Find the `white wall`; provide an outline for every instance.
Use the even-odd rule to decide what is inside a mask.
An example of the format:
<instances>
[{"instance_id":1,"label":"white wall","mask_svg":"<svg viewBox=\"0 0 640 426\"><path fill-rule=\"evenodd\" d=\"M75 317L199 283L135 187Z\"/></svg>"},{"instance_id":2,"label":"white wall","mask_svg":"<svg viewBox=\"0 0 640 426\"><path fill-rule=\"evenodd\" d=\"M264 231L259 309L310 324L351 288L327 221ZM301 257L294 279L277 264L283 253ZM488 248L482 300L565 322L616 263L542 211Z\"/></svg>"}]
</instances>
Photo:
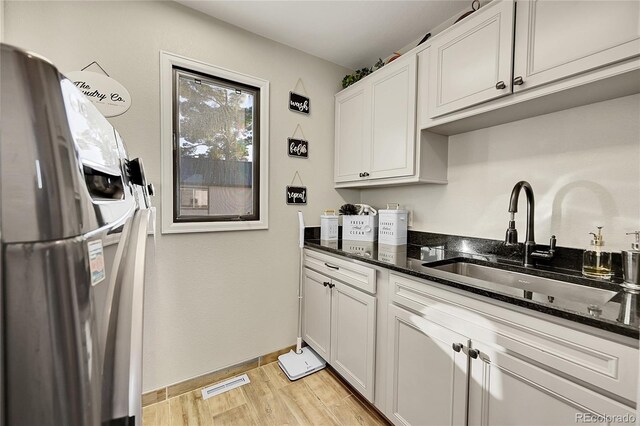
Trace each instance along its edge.
<instances>
[{"instance_id":1,"label":"white wall","mask_svg":"<svg viewBox=\"0 0 640 426\"><path fill-rule=\"evenodd\" d=\"M0 42L4 42L5 26L5 20L4 16L5 12L5 0L0 0Z\"/></svg>"},{"instance_id":2,"label":"white wall","mask_svg":"<svg viewBox=\"0 0 640 426\"><path fill-rule=\"evenodd\" d=\"M269 80L271 93L270 110L270 227L268 231L253 231L173 235L158 235L155 260L150 269L145 297L144 390L150 390L224 367L296 343L297 240L296 207L285 205L285 189L297 169L309 190L309 205L302 208L310 225L319 225L319 213L326 208L337 208L345 201L333 188L333 94L339 90L341 80L348 70L213 19L172 2L109 2L45 1L41 2L8 2L6 9L6 42L31 49L49 58L63 71L77 70L95 60L130 91L133 101L131 109L122 116L110 120L124 137L131 155L143 157L150 180L160 189L159 50L164 50ZM301 76L312 102L312 116L306 117L287 110L288 93L293 87ZM286 153L286 138L292 134L299 122L310 142L310 160L289 158ZM354 203L358 192L340 192ZM153 202L159 205L160 195Z\"/></svg>"},{"instance_id":3,"label":"white wall","mask_svg":"<svg viewBox=\"0 0 640 426\"><path fill-rule=\"evenodd\" d=\"M503 239L509 217L507 212L510 194L514 184L520 180L527 180L533 187L536 200L536 241L546 245L551 234L557 235L558 245L581 248L589 243L589 232L595 230L595 225L604 225L605 241L614 249L626 248L631 240L623 234L640 228L640 95L633 95L449 137L449 154L448 185L426 185L397 188L362 190L361 201L379 207L391 202L398 202L414 211L413 229L434 232L498 239ZM516 219L521 242L525 236L526 202L522 193Z\"/></svg>"}]
</instances>

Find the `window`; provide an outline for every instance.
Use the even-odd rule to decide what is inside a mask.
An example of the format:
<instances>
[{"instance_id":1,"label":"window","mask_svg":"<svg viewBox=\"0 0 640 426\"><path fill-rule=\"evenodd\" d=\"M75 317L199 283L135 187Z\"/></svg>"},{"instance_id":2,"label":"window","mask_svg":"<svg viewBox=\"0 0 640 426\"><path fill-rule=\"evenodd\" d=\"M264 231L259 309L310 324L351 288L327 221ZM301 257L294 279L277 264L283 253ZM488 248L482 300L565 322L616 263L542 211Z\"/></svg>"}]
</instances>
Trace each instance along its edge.
<instances>
[{"instance_id":1,"label":"window","mask_svg":"<svg viewBox=\"0 0 640 426\"><path fill-rule=\"evenodd\" d=\"M254 180L259 164L259 133L253 134L254 126L259 129L259 89L234 82L192 72L174 67L173 103L174 163L174 221L229 221L258 220L260 216L259 195L259 183Z\"/></svg>"},{"instance_id":2,"label":"window","mask_svg":"<svg viewBox=\"0 0 640 426\"><path fill-rule=\"evenodd\" d=\"M263 80L162 52L161 57L161 82L163 145L162 226L163 232L201 232L222 230L267 229L267 210L268 106L268 82Z\"/></svg>"}]
</instances>

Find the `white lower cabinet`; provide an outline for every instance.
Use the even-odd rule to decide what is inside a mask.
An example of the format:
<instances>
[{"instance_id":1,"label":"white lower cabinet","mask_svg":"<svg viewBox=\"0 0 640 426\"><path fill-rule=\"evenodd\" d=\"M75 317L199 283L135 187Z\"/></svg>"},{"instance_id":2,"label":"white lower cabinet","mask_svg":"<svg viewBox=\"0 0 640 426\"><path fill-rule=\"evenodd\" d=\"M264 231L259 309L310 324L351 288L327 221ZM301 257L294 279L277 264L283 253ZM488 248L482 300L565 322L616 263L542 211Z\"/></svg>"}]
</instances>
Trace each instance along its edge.
<instances>
[{"instance_id":1,"label":"white lower cabinet","mask_svg":"<svg viewBox=\"0 0 640 426\"><path fill-rule=\"evenodd\" d=\"M322 357L357 391L380 409L391 422L398 426L439 426L443 425L494 426L593 424L629 424L635 422L635 408L638 392L638 342L594 332L591 328L551 319L479 297L468 295L430 281L370 268L363 263L306 250L303 290L303 339Z\"/></svg>"},{"instance_id":2,"label":"white lower cabinet","mask_svg":"<svg viewBox=\"0 0 640 426\"><path fill-rule=\"evenodd\" d=\"M353 386L358 391L372 403L374 399L376 298L373 296L330 277L305 268L303 292L303 339L310 346Z\"/></svg>"},{"instance_id":3,"label":"white lower cabinet","mask_svg":"<svg viewBox=\"0 0 640 426\"><path fill-rule=\"evenodd\" d=\"M403 309L391 305L388 314L389 318L388 329L390 342L387 368L391 379L388 385L388 416L395 425L464 425L466 420L467 382L468 358L462 351L458 352L453 349L454 345L468 345L468 338Z\"/></svg>"},{"instance_id":4,"label":"white lower cabinet","mask_svg":"<svg viewBox=\"0 0 640 426\"><path fill-rule=\"evenodd\" d=\"M353 386L371 402L374 397L375 328L376 299L372 296L334 280L331 315L332 319L331 338L331 365Z\"/></svg>"},{"instance_id":5,"label":"white lower cabinet","mask_svg":"<svg viewBox=\"0 0 640 426\"><path fill-rule=\"evenodd\" d=\"M303 291L304 296L303 301L303 339L308 344L326 361L330 361L331 331L331 289L327 284L332 280L306 268L305 268Z\"/></svg>"},{"instance_id":6,"label":"white lower cabinet","mask_svg":"<svg viewBox=\"0 0 640 426\"><path fill-rule=\"evenodd\" d=\"M499 317L500 310L487 303L469 299L432 286L430 282L421 282L390 274L390 304L388 311L386 374L388 383L386 407L386 415L395 425L475 425L490 426L515 425L619 424L635 422L634 403L611 395L629 395L627 381L636 381L638 350L568 329L558 332L558 326L551 323L539 328L533 328L537 323L523 314L512 312L513 317ZM609 386L609 394L580 379L593 375L597 369L608 376L604 386ZM548 360L551 356L568 367L562 370L553 370ZM599 365L599 360L591 358L592 352L606 362ZM591 339L591 347L579 345L586 339ZM519 328L506 328L504 324L513 324ZM578 366L581 370L572 369L571 364ZM540 336L546 339L535 343Z\"/></svg>"},{"instance_id":7,"label":"white lower cabinet","mask_svg":"<svg viewBox=\"0 0 640 426\"><path fill-rule=\"evenodd\" d=\"M584 423L593 424L621 424L635 415L633 409L557 375L536 366L529 361L516 358L503 351L498 351L481 342L472 341L472 345L477 352L477 358L470 358L469 391L469 425L563 425Z\"/></svg>"}]
</instances>

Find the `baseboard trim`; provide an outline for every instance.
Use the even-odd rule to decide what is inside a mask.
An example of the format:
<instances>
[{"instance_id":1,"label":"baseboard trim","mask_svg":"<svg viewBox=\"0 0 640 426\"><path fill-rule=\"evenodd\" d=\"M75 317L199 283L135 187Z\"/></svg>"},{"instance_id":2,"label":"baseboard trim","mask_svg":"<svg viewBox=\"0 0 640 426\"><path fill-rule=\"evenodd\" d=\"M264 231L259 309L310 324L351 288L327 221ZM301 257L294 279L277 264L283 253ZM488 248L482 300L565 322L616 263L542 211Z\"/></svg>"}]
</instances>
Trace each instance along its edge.
<instances>
[{"instance_id":1,"label":"baseboard trim","mask_svg":"<svg viewBox=\"0 0 640 426\"><path fill-rule=\"evenodd\" d=\"M289 352L290 349L295 349L295 344L282 349L230 366L199 376L158 389L144 393L142 396L142 406L144 407L206 386L239 374L242 374L250 370L272 362L276 361L279 355Z\"/></svg>"}]
</instances>

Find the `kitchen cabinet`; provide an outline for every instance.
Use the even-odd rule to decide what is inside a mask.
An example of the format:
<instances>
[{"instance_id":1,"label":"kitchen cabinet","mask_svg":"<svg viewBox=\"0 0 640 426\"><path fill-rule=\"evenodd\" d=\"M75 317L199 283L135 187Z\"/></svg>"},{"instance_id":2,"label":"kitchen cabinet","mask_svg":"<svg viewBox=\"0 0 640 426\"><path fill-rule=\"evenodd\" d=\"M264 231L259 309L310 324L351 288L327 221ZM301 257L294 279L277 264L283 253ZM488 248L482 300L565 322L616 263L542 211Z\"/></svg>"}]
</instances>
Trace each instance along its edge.
<instances>
[{"instance_id":1,"label":"kitchen cabinet","mask_svg":"<svg viewBox=\"0 0 640 426\"><path fill-rule=\"evenodd\" d=\"M513 43L514 2L509 0L494 0L479 13L471 15L446 33L434 39L430 47L432 58L428 74L429 88L429 113L431 117L436 117L507 95L511 93L512 51Z\"/></svg>"},{"instance_id":2,"label":"kitchen cabinet","mask_svg":"<svg viewBox=\"0 0 640 426\"><path fill-rule=\"evenodd\" d=\"M514 70L514 91L518 92L640 55L640 1L612 1L574 2L531 0L519 0L517 4L515 29Z\"/></svg>"},{"instance_id":3,"label":"kitchen cabinet","mask_svg":"<svg viewBox=\"0 0 640 426\"><path fill-rule=\"evenodd\" d=\"M407 176L414 174L414 167L416 92L416 83L417 59L415 55L389 64L372 75L370 80L371 88L372 123L369 162L365 171L369 173L368 179L374 179Z\"/></svg>"},{"instance_id":4,"label":"kitchen cabinet","mask_svg":"<svg viewBox=\"0 0 640 426\"><path fill-rule=\"evenodd\" d=\"M347 381L369 401L374 402L376 329L376 297L368 292L376 290L369 278L376 275L374 270L317 253L306 252L310 254L305 262L303 293L303 339Z\"/></svg>"},{"instance_id":5,"label":"kitchen cabinet","mask_svg":"<svg viewBox=\"0 0 640 426\"><path fill-rule=\"evenodd\" d=\"M335 183L357 181L413 175L414 169L416 86L416 77L417 57L412 56L396 60L362 81L336 95L335 102L335 119L336 123L335 144Z\"/></svg>"},{"instance_id":6,"label":"kitchen cabinet","mask_svg":"<svg viewBox=\"0 0 640 426\"><path fill-rule=\"evenodd\" d=\"M336 280L331 280L334 286L332 290L332 303L331 316L332 320L331 335L331 354L330 365L364 396L373 403L374 393L375 330L376 301L375 297L353 288Z\"/></svg>"},{"instance_id":7,"label":"kitchen cabinet","mask_svg":"<svg viewBox=\"0 0 640 426\"><path fill-rule=\"evenodd\" d=\"M437 135L423 137L416 131L417 79L417 55L408 55L398 59L336 95L335 100L335 145L334 178L337 188L402 184L423 182L446 183L447 149L447 140Z\"/></svg>"},{"instance_id":8,"label":"kitchen cabinet","mask_svg":"<svg viewBox=\"0 0 640 426\"><path fill-rule=\"evenodd\" d=\"M325 283L330 283L330 279L310 270L305 269L304 275L303 292L303 339L307 343L325 360L330 360L331 331L331 288Z\"/></svg>"},{"instance_id":9,"label":"kitchen cabinet","mask_svg":"<svg viewBox=\"0 0 640 426\"><path fill-rule=\"evenodd\" d=\"M391 273L389 278L391 302L388 312L387 362L386 371L388 384L386 414L396 425L459 424L484 425L568 424L577 422L577 416L617 416L620 420L633 415L638 374L637 349L536 318L502 308L440 288L434 283L421 281ZM610 423L624 422L616 419Z\"/></svg>"},{"instance_id":10,"label":"kitchen cabinet","mask_svg":"<svg viewBox=\"0 0 640 426\"><path fill-rule=\"evenodd\" d=\"M475 358L470 358L469 391L469 425L567 425L581 422L599 424L609 424L606 420L597 421L598 416L618 416L619 420L609 422L616 425L624 423L624 419L635 415L633 409L605 396L536 366L533 362L513 356L506 351L497 350L482 342L473 339L472 344ZM588 416L595 421L587 421Z\"/></svg>"},{"instance_id":11,"label":"kitchen cabinet","mask_svg":"<svg viewBox=\"0 0 640 426\"><path fill-rule=\"evenodd\" d=\"M370 87L366 85L360 85L350 90L343 91L336 95L335 102L335 132L336 144L334 172L335 176L335 182L347 182L361 179L363 173L369 166L364 164L368 156L371 127L370 100Z\"/></svg>"},{"instance_id":12,"label":"kitchen cabinet","mask_svg":"<svg viewBox=\"0 0 640 426\"><path fill-rule=\"evenodd\" d=\"M391 379L388 385L391 397L388 417L397 425L435 426L446 425L463 425L466 419L467 395L468 360L465 353L454 349L455 345L468 345L468 338L397 306L390 306L388 313L389 322L388 326L390 343L389 347L388 366Z\"/></svg>"},{"instance_id":13,"label":"kitchen cabinet","mask_svg":"<svg viewBox=\"0 0 640 426\"><path fill-rule=\"evenodd\" d=\"M421 55L418 71L419 100L419 128L443 135L452 135L506 123L570 108L638 93L640 74L640 3L633 1L604 1L582 2L533 0L512 0L494 0L470 16L433 37L430 41L408 53ZM428 68L422 67L422 62L429 63Z\"/></svg>"}]
</instances>

